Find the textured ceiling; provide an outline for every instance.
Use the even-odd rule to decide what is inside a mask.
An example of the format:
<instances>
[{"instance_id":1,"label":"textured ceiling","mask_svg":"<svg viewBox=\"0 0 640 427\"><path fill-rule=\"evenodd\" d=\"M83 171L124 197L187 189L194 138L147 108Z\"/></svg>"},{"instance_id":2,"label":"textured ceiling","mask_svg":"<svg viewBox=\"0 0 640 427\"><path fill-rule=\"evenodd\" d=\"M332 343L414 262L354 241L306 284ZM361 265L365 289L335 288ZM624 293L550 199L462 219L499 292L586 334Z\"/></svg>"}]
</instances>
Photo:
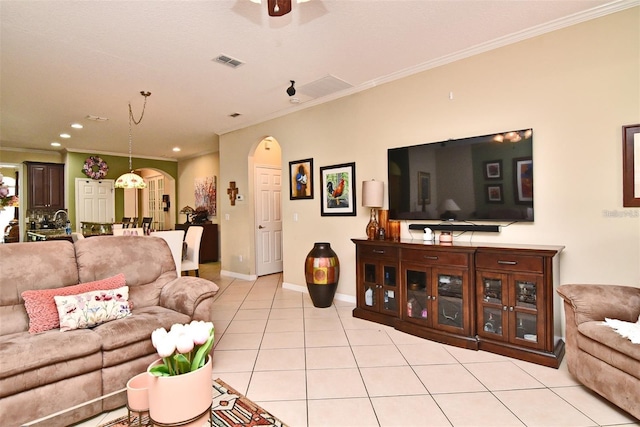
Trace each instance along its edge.
<instances>
[{"instance_id":1,"label":"textured ceiling","mask_svg":"<svg viewBox=\"0 0 640 427\"><path fill-rule=\"evenodd\" d=\"M265 5L243 0L181 1L1 1L0 5L1 25L0 102L0 142L3 147L51 149L50 143L57 139L66 149L105 153L128 153L128 102L132 103L134 114L138 119L143 103L142 90L151 92L142 124L134 128L134 155L168 158L186 157L214 149L213 136L408 75L440 63L638 4L637 0L606 1L602 0L462 0L452 1L316 0L294 5L291 13L282 17L268 17ZM316 99L298 90L299 104L292 104L286 92L290 80L295 80L297 88L318 86L313 83L331 76L345 83L347 88ZM235 69L212 60L222 53L245 63ZM105 123L86 120L87 114L109 118ZM85 125L83 130L69 128L74 121ZM63 141L57 136L66 131L72 138ZM179 154L170 151L175 145L183 149Z\"/></svg>"}]
</instances>

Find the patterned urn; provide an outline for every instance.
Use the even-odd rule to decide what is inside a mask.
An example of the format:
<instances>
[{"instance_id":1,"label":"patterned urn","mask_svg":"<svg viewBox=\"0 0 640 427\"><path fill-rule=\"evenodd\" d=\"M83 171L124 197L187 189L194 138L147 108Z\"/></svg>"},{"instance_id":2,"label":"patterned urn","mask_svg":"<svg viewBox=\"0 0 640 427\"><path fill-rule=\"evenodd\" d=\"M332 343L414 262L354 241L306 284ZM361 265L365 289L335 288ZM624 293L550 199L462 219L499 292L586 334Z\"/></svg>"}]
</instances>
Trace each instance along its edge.
<instances>
[{"instance_id":1,"label":"patterned urn","mask_svg":"<svg viewBox=\"0 0 640 427\"><path fill-rule=\"evenodd\" d=\"M340 268L338 258L336 254L331 248L329 243L319 242L321 243L315 243L313 248L308 254L305 263L305 278L310 296L315 307L324 308L331 306L338 284Z\"/></svg>"}]
</instances>

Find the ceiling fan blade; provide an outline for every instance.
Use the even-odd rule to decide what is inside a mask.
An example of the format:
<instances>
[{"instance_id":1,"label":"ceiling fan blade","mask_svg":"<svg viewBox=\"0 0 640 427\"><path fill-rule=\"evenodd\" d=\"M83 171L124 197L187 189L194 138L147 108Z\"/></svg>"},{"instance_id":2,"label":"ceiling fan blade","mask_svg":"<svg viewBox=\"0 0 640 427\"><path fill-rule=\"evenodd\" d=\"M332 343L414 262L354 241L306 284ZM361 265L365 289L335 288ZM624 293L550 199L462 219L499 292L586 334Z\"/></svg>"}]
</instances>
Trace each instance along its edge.
<instances>
[{"instance_id":1,"label":"ceiling fan blade","mask_svg":"<svg viewBox=\"0 0 640 427\"><path fill-rule=\"evenodd\" d=\"M290 12L291 12L291 0L268 0L268 12L269 16L282 16Z\"/></svg>"}]
</instances>

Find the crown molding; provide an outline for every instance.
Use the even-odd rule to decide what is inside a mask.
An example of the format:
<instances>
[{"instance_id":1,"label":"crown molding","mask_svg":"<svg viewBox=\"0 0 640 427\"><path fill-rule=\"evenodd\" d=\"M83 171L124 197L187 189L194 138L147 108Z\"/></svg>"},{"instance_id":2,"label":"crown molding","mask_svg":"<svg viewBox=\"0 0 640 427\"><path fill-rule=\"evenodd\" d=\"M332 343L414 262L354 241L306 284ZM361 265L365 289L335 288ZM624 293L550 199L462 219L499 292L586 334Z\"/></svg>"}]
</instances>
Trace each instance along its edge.
<instances>
[{"instance_id":1,"label":"crown molding","mask_svg":"<svg viewBox=\"0 0 640 427\"><path fill-rule=\"evenodd\" d=\"M161 161L174 162L178 162L178 159L172 158L161 157L138 155L132 155L133 158L140 159L157 160ZM93 154L93 155L97 154L95 150L90 150L71 148L66 149L66 151L72 153ZM128 158L130 155L116 152L112 152L100 150L100 154L105 155Z\"/></svg>"}]
</instances>

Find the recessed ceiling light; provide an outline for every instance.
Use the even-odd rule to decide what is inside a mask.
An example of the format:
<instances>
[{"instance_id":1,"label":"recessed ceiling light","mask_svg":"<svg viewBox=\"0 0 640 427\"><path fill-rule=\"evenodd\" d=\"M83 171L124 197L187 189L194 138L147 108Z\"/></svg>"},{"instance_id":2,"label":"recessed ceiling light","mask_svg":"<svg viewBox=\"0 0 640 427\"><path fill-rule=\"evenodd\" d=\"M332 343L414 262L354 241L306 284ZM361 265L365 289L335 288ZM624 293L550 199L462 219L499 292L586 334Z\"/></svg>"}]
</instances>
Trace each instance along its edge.
<instances>
[{"instance_id":1,"label":"recessed ceiling light","mask_svg":"<svg viewBox=\"0 0 640 427\"><path fill-rule=\"evenodd\" d=\"M71 124L71 127L75 129L82 129L83 127L83 125L78 123L75 123Z\"/></svg>"},{"instance_id":2,"label":"recessed ceiling light","mask_svg":"<svg viewBox=\"0 0 640 427\"><path fill-rule=\"evenodd\" d=\"M171 150L175 152L179 152L182 150L178 147L175 147Z\"/></svg>"},{"instance_id":3,"label":"recessed ceiling light","mask_svg":"<svg viewBox=\"0 0 640 427\"><path fill-rule=\"evenodd\" d=\"M66 133L63 133L59 135L61 138L65 138L66 139L71 137L70 135Z\"/></svg>"},{"instance_id":4,"label":"recessed ceiling light","mask_svg":"<svg viewBox=\"0 0 640 427\"><path fill-rule=\"evenodd\" d=\"M58 142L51 142L51 144L50 145L55 147L59 147L62 145Z\"/></svg>"}]
</instances>

